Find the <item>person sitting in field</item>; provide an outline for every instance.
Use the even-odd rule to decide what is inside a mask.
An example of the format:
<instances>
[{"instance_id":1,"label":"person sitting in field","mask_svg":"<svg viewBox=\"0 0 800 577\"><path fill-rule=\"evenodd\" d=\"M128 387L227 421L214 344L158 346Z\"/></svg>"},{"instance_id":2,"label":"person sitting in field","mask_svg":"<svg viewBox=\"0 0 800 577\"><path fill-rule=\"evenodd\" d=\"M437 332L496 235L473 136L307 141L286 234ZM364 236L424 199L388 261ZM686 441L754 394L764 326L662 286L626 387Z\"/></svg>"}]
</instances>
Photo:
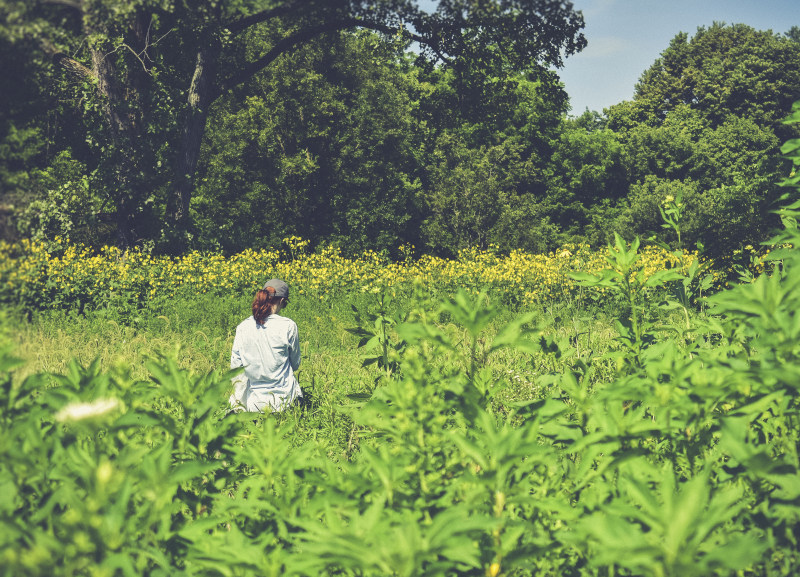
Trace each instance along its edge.
<instances>
[{"instance_id":1,"label":"person sitting in field","mask_svg":"<svg viewBox=\"0 0 800 577\"><path fill-rule=\"evenodd\" d=\"M301 361L297 324L292 320L278 314L289 303L289 287L283 280L271 279L256 294L252 304L252 315L237 326L231 354L231 369L244 367L244 372L233 379L234 390L229 400L234 411L263 412L279 412L287 408L297 399L301 399L303 394L295 376Z\"/></svg>"}]
</instances>

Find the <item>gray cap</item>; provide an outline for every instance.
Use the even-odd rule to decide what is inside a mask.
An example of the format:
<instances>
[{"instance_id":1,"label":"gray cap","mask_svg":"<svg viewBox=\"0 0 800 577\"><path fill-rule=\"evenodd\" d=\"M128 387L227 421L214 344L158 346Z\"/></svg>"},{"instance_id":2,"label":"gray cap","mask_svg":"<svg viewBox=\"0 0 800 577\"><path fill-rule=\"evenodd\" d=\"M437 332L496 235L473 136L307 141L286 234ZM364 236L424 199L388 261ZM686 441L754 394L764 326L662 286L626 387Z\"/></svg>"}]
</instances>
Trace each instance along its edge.
<instances>
[{"instance_id":1,"label":"gray cap","mask_svg":"<svg viewBox=\"0 0 800 577\"><path fill-rule=\"evenodd\" d=\"M275 291L275 297L285 298L288 302L289 298L289 288L287 284L283 281L279 279L272 279L266 282L262 290L266 290L268 287L272 287Z\"/></svg>"}]
</instances>

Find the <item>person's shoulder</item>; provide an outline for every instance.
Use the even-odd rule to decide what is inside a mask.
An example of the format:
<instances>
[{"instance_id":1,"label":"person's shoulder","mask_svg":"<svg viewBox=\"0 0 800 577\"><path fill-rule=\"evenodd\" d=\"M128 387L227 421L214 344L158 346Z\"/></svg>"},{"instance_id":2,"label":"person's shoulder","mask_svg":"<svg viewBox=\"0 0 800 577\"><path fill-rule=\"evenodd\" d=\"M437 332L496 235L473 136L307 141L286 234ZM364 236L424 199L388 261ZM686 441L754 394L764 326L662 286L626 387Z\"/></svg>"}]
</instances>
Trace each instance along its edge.
<instances>
[{"instance_id":1,"label":"person's shoulder","mask_svg":"<svg viewBox=\"0 0 800 577\"><path fill-rule=\"evenodd\" d=\"M296 323L293 319L280 315L276 314L271 316L268 318L273 318L277 321L282 323L290 327L297 327Z\"/></svg>"},{"instance_id":2,"label":"person's shoulder","mask_svg":"<svg viewBox=\"0 0 800 577\"><path fill-rule=\"evenodd\" d=\"M251 316L239 323L236 328L238 332L240 330L245 330L249 328L254 328L256 323L254 318L251 314Z\"/></svg>"}]
</instances>

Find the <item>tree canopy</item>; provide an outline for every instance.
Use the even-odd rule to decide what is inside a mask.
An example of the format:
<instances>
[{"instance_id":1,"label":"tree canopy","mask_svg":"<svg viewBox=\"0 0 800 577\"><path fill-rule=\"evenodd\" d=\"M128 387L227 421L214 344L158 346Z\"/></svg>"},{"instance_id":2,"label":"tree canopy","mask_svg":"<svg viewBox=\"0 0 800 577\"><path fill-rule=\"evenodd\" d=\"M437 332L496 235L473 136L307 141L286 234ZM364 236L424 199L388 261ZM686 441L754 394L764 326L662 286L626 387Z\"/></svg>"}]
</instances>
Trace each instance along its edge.
<instances>
[{"instance_id":1,"label":"tree canopy","mask_svg":"<svg viewBox=\"0 0 800 577\"><path fill-rule=\"evenodd\" d=\"M190 205L197 162L210 108L222 96L251 79L282 56L343 30L368 29L391 39L403 50L411 41L421 47L420 57L444 66L476 68L497 77L524 70L544 73L548 66L560 66L563 55L576 52L585 45L582 15L574 10L571 3L552 0L502 1L469 0L443 1L430 14L410 0L243 0L233 1L205 0L189 4L159 0L3 0L4 41L38 47L66 76L54 80L72 84L70 98L83 107L87 141L95 145L99 170L114 202L119 240L124 246L134 243L161 210L164 236L182 246L190 227ZM260 36L259 44L249 41L253 34ZM161 197L152 190L162 188Z\"/></svg>"},{"instance_id":2,"label":"tree canopy","mask_svg":"<svg viewBox=\"0 0 800 577\"><path fill-rule=\"evenodd\" d=\"M631 192L619 206L616 228L639 234L656 229L660 218L658 206L664 197L682 194L686 204L685 216L689 242L704 244L710 255L721 256L740 246L761 242L776 223L772 214L782 162L778 148L781 142L796 135L796 130L780 122L791 109L791 103L800 98L800 44L791 39L791 33L781 35L740 24L715 23L707 28L699 27L694 36L679 32L651 67L640 78L632 101L619 103L607 110L608 126L621 135Z\"/></svg>"},{"instance_id":3,"label":"tree canopy","mask_svg":"<svg viewBox=\"0 0 800 577\"><path fill-rule=\"evenodd\" d=\"M769 31L760 31L744 24L715 23L707 28L701 26L691 38L687 33L678 33L651 67L644 72L636 86L633 100L630 107L611 107L609 112L610 128L622 128L632 122L654 126L663 123L669 112L682 105L698 111L714 127L721 125L731 115L749 118L761 125L775 128L800 95L800 43Z\"/></svg>"},{"instance_id":4,"label":"tree canopy","mask_svg":"<svg viewBox=\"0 0 800 577\"><path fill-rule=\"evenodd\" d=\"M634 98L605 110L568 118L568 97L555 69L563 56L583 47L581 14L561 2L443 1L430 13L414 2L198 2L81 0L0 1L1 73L19 79L0 94L0 221L5 239L18 235L48 240L59 234L89 244L143 245L170 252L191 248L230 252L279 244L287 235L358 251L368 248L391 252L411 243L426 252L451 256L468 246L547 251L567 242L603 243L617 231L629 237L660 231L660 206L666 198L681 195L686 204L683 241L718 256L764 239L773 223L772 209L783 161L778 146L797 132L779 121L800 96L800 47L793 29L782 35L741 25L720 24L677 35L638 82Z\"/></svg>"}]
</instances>

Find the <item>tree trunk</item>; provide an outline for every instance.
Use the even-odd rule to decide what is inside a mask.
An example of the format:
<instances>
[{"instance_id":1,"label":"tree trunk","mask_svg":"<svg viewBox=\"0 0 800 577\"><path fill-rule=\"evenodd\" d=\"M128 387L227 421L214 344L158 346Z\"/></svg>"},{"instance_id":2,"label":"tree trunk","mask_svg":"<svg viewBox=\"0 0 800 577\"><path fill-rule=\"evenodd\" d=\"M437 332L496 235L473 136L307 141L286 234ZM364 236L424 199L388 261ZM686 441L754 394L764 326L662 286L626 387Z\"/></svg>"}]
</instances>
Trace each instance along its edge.
<instances>
[{"instance_id":1,"label":"tree trunk","mask_svg":"<svg viewBox=\"0 0 800 577\"><path fill-rule=\"evenodd\" d=\"M117 79L117 72L112 59L96 48L91 46L90 50L93 75L97 82L97 89L102 102L102 109L109 131L113 153L115 184L117 189L113 194L115 204L118 241L122 248L129 248L135 243L137 236L135 229L135 207L133 186L136 172L135 155L127 148L136 140L131 137L132 122L118 111L123 100Z\"/></svg>"},{"instance_id":2,"label":"tree trunk","mask_svg":"<svg viewBox=\"0 0 800 577\"><path fill-rule=\"evenodd\" d=\"M172 229L171 242L175 243L172 248L179 250L184 248L191 223L189 211L194 182L194 178L210 105L216 97L215 90L216 67L219 52L217 47L208 47L198 50L195 69L188 95L188 112L184 121L181 140L174 171L174 178L167 206L167 225Z\"/></svg>"}]
</instances>

